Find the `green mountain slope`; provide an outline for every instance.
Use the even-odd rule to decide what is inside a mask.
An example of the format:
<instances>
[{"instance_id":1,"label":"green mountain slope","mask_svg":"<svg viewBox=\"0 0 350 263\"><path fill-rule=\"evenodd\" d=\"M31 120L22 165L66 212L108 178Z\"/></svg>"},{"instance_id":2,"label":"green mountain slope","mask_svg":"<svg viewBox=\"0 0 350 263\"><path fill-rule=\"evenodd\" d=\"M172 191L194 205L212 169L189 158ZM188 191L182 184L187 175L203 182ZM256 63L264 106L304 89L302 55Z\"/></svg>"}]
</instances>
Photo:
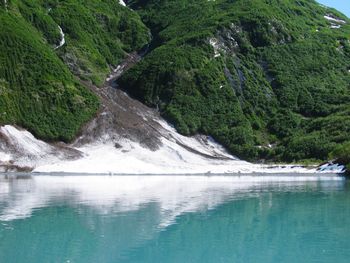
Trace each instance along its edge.
<instances>
[{"instance_id":1,"label":"green mountain slope","mask_svg":"<svg viewBox=\"0 0 350 263\"><path fill-rule=\"evenodd\" d=\"M137 14L122 6L116 1L62 1L54 0L48 1L11 0L1 1L0 8L0 124L18 124L28 129L38 137L49 140L61 140L68 141L74 138L82 124L92 118L98 108L98 98L79 82L72 73L83 79L91 81L97 84L101 84L110 70L110 66L116 65L125 57L127 52L139 49L148 42L149 38L148 30L142 23ZM57 49L62 39L60 27L65 35L65 44Z\"/></svg>"},{"instance_id":2,"label":"green mountain slope","mask_svg":"<svg viewBox=\"0 0 350 263\"><path fill-rule=\"evenodd\" d=\"M140 63L125 74L120 81L120 85L130 93L149 105L157 106L165 117L172 122L181 133L189 135L199 132L211 135L234 153L243 158L254 159L262 158L287 161L307 159L326 159L331 151L338 145L344 144L350 140L350 20L335 10L324 7L311 0L218 0L214 1L200 0L130 0L129 4L138 12L145 23L153 33L152 51Z\"/></svg>"},{"instance_id":3,"label":"green mountain slope","mask_svg":"<svg viewBox=\"0 0 350 263\"><path fill-rule=\"evenodd\" d=\"M134 11L114 0L9 0L0 2L0 124L17 124L28 129L42 139L69 141L75 137L82 124L92 118L99 106L98 98L79 82L79 78L101 86L112 67L120 63L127 53L142 49L151 39L149 31L153 33L149 51L141 62L125 73L119 81L121 87L148 105L158 107L164 117L174 124L178 131L186 135L202 133L212 136L239 157L252 160L265 159L284 161L310 160L325 160L329 156L344 156L350 140L350 20L335 10L324 7L311 0L131 0L127 3Z\"/></svg>"}]
</instances>

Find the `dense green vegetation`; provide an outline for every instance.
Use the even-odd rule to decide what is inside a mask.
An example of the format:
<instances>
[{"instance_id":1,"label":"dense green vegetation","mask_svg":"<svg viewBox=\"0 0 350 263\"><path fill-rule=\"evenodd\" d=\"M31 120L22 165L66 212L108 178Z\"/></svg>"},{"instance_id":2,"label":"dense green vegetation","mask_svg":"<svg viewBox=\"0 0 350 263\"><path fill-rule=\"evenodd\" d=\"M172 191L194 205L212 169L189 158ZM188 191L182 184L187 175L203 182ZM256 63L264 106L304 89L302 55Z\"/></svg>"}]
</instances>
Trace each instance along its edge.
<instances>
[{"instance_id":1,"label":"dense green vegetation","mask_svg":"<svg viewBox=\"0 0 350 263\"><path fill-rule=\"evenodd\" d=\"M78 82L75 76L98 85L102 84L111 67L117 65L129 52L142 49L150 40L149 29L153 36L149 51L141 62L126 73L120 80L120 86L148 105L159 108L163 116L173 123L179 132L188 135L200 132L212 136L239 157L252 160L262 159L293 162L302 160L317 161L326 159L330 156L342 158L350 142L350 20L335 10L324 7L311 0L129 0L128 4L135 12L113 0L8 0L6 7L4 1L0 1L0 124L9 123L21 125L43 139L69 141L75 136L82 124L92 117L98 108L98 98ZM66 44L57 48L62 38L59 27L64 31ZM325 15L333 17L333 21L325 18Z\"/></svg>"},{"instance_id":2,"label":"dense green vegetation","mask_svg":"<svg viewBox=\"0 0 350 263\"><path fill-rule=\"evenodd\" d=\"M49 140L61 140L68 141L74 138L83 123L91 119L97 110L99 105L97 97L85 87L81 85L72 73L83 79L89 80L97 84L101 84L110 70L110 66L118 64L130 50L139 49L148 42L149 38L148 30L142 23L138 15L127 8L119 5L117 1L100 1L90 0L86 1L72 0L67 1L51 0L47 1L39 0L8 0L6 6L3 0L0 5L0 124L17 124L28 129L38 137ZM61 40L59 25L64 31L66 44L55 50Z\"/></svg>"},{"instance_id":3,"label":"dense green vegetation","mask_svg":"<svg viewBox=\"0 0 350 263\"><path fill-rule=\"evenodd\" d=\"M199 132L211 135L238 156L250 159L264 159L288 161L309 160L325 160L332 151L339 145L350 141L350 22L346 17L335 10L326 8L311 0L218 0L214 1L200 0L132 0L128 3L138 12L145 23L153 33L152 51L140 63L125 74L120 81L120 85L136 97L151 106L158 107L163 115L174 124L181 133L188 135ZM325 14L345 22L336 22L325 19Z\"/></svg>"},{"instance_id":4,"label":"dense green vegetation","mask_svg":"<svg viewBox=\"0 0 350 263\"><path fill-rule=\"evenodd\" d=\"M70 68L74 74L84 79L91 80L96 84L102 84L110 70L110 65L117 65L125 56L125 52L129 52L140 49L149 42L149 34L148 30L142 22L137 14L128 8L122 6L115 0L106 0L102 1L90 0L67 0L63 1L57 0L51 0L47 1L41 0L22 0L18 2L18 9L22 16L42 33L46 39L48 43L54 46L58 45L60 38L58 26L60 26L65 34L67 44L58 50L58 54Z\"/></svg>"},{"instance_id":5,"label":"dense green vegetation","mask_svg":"<svg viewBox=\"0 0 350 263\"><path fill-rule=\"evenodd\" d=\"M0 123L15 123L25 127L32 131L41 138L50 139L70 140L74 137L81 124L91 118L98 106L97 98L75 80L64 64L42 40L39 34L23 20L17 16L0 11L0 22L1 26L0 37L0 113Z\"/></svg>"},{"instance_id":6,"label":"dense green vegetation","mask_svg":"<svg viewBox=\"0 0 350 263\"><path fill-rule=\"evenodd\" d=\"M337 162L342 164L346 166L347 170L347 175L349 175L350 177L350 142L348 142L342 145L338 145L330 154L329 158L334 160Z\"/></svg>"}]
</instances>

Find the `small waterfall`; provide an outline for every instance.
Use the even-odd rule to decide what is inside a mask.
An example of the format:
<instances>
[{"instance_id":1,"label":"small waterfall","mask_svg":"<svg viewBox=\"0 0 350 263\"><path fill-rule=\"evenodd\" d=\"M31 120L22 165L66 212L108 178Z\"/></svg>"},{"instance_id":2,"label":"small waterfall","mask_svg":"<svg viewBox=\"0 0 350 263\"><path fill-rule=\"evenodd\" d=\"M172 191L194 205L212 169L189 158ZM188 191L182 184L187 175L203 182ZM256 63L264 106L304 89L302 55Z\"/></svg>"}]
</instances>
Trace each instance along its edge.
<instances>
[{"instance_id":1,"label":"small waterfall","mask_svg":"<svg viewBox=\"0 0 350 263\"><path fill-rule=\"evenodd\" d=\"M119 4L123 6L126 6L125 2L123 0L119 0Z\"/></svg>"},{"instance_id":2,"label":"small waterfall","mask_svg":"<svg viewBox=\"0 0 350 263\"><path fill-rule=\"evenodd\" d=\"M55 47L55 49L57 49L61 47L65 44L65 35L61 27L59 25L58 27L60 32L61 38L61 40L58 46Z\"/></svg>"}]
</instances>

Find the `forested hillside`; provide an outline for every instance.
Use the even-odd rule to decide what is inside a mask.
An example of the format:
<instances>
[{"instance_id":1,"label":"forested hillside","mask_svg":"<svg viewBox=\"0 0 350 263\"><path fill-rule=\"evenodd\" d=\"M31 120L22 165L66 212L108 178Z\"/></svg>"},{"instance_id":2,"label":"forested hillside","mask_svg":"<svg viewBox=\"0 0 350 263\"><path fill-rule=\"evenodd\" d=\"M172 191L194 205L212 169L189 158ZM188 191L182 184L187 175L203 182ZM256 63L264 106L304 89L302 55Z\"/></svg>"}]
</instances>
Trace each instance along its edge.
<instances>
[{"instance_id":1,"label":"forested hillside","mask_svg":"<svg viewBox=\"0 0 350 263\"><path fill-rule=\"evenodd\" d=\"M110 0L101 1L93 0L84 1L74 0L61 1L55 0L7 0L0 3L0 124L17 124L28 129L38 137L50 140L71 140L77 133L82 124L92 118L98 107L98 98L85 87L81 85L74 75L99 85L103 83L112 66L116 65L126 56L127 52L139 49L149 41L149 31L143 24L136 13L114 1Z\"/></svg>"},{"instance_id":2,"label":"forested hillside","mask_svg":"<svg viewBox=\"0 0 350 263\"><path fill-rule=\"evenodd\" d=\"M179 132L186 135L200 133L212 136L234 154L242 158L252 160L296 161L305 160L317 161L342 155L347 151L350 139L350 20L338 11L320 5L312 0L131 0L125 6L114 0L7 0L0 3L0 124L16 124L27 129L42 139L70 141L74 138L82 125L93 117L99 106L98 97L82 85L80 80L88 81L98 86L103 83L111 69L120 63L128 54L149 45L142 61L126 72L119 81L119 86L133 96L150 106L157 107L163 116L174 125Z\"/></svg>"},{"instance_id":3,"label":"forested hillside","mask_svg":"<svg viewBox=\"0 0 350 263\"><path fill-rule=\"evenodd\" d=\"M158 107L162 114L182 133L188 135L200 132L212 136L239 157L250 159L269 159L285 161L310 160L325 160L335 148L350 141L350 20L335 10L324 7L312 0L218 0L214 1L200 0L129 0L129 5L139 13L143 21L151 30L153 34L152 50L140 63L125 74L120 81L120 85L134 96L151 106Z\"/></svg>"}]
</instances>

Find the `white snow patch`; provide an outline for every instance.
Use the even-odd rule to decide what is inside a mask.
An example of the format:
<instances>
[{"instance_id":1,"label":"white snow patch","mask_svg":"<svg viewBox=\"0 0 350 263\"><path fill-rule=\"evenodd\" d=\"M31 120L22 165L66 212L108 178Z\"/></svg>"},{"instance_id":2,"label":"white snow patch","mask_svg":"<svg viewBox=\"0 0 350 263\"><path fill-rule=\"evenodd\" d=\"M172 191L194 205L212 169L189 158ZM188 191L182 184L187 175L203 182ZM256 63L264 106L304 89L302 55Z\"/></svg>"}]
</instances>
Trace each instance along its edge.
<instances>
[{"instance_id":1,"label":"white snow patch","mask_svg":"<svg viewBox=\"0 0 350 263\"><path fill-rule=\"evenodd\" d=\"M20 130L13 126L10 125L0 126L0 134L5 137L7 144L2 146L6 149L4 150L0 150L0 163L4 164L9 163L22 167L36 167L34 166L60 161L60 153L52 146L42 141L37 139L29 132L25 130Z\"/></svg>"},{"instance_id":2,"label":"white snow patch","mask_svg":"<svg viewBox=\"0 0 350 263\"><path fill-rule=\"evenodd\" d=\"M337 29L341 28L341 25L339 25L331 24L330 28L333 29Z\"/></svg>"},{"instance_id":3,"label":"white snow patch","mask_svg":"<svg viewBox=\"0 0 350 263\"><path fill-rule=\"evenodd\" d=\"M208 159L188 151L173 141L163 138L163 145L158 151L152 151L142 147L138 143L127 140L117 142L123 147L116 149L112 143L97 143L92 145L88 145L77 149L83 152L85 156L81 159L70 161L60 161L55 163L37 167L34 172L52 173L53 172L99 174L157 174L161 175L172 174L206 174L210 173L214 174L251 173L257 172L266 173L317 173L316 169L309 169L301 167L289 165L283 166L270 166L254 164L239 160L226 160ZM198 150L205 152L205 147L199 145Z\"/></svg>"},{"instance_id":4,"label":"white snow patch","mask_svg":"<svg viewBox=\"0 0 350 263\"><path fill-rule=\"evenodd\" d=\"M55 47L55 49L57 49L61 47L65 44L65 35L61 27L59 25L58 27L60 32L61 38L61 40L58 46Z\"/></svg>"},{"instance_id":5,"label":"white snow patch","mask_svg":"<svg viewBox=\"0 0 350 263\"><path fill-rule=\"evenodd\" d=\"M1 162L5 163L9 162L12 158L12 157L9 153L1 152L0 153L0 164Z\"/></svg>"},{"instance_id":6,"label":"white snow patch","mask_svg":"<svg viewBox=\"0 0 350 263\"><path fill-rule=\"evenodd\" d=\"M52 149L51 148L50 146L44 142L35 138L31 133L25 130L19 130L15 127L10 125L6 125L1 127L0 128L0 132L9 138L9 141L20 151L24 154L26 155L30 155L43 156Z\"/></svg>"},{"instance_id":7,"label":"white snow patch","mask_svg":"<svg viewBox=\"0 0 350 263\"><path fill-rule=\"evenodd\" d=\"M157 120L164 129L160 129L162 145L158 150L154 151L143 147L137 142L126 139L122 139L117 142L121 147L116 148L114 141L106 139L74 149L83 152L83 158L72 160L63 159L56 148L35 138L32 134L27 131L18 129L9 125L0 127L0 131L8 140L17 156L6 152L0 152L0 161L8 162L11 158L15 165L34 167L34 172L53 172L99 174L211 174L254 173L318 173L317 168L311 169L293 165L277 166L272 166L253 164L236 159L210 137L186 137L177 133L175 129L162 120ZM338 169L327 169L326 173L339 173ZM211 156L214 158L208 158L204 156Z\"/></svg>"},{"instance_id":8,"label":"white snow patch","mask_svg":"<svg viewBox=\"0 0 350 263\"><path fill-rule=\"evenodd\" d=\"M346 24L346 21L338 18L336 18L330 15L325 15L324 18L329 21L335 22L337 23Z\"/></svg>"},{"instance_id":9,"label":"white snow patch","mask_svg":"<svg viewBox=\"0 0 350 263\"><path fill-rule=\"evenodd\" d=\"M57 172L80 173L96 173L119 174L165 174L188 173L204 173L214 168L207 164L205 160L197 157L189 152L185 152L175 143L165 140L163 141L164 145L159 150L154 152L148 149L142 147L137 143L126 140L118 143L123 147L117 150L112 144L98 144L86 146L78 149L85 154L84 158L74 161L67 161L35 168L35 172Z\"/></svg>"},{"instance_id":10,"label":"white snow patch","mask_svg":"<svg viewBox=\"0 0 350 263\"><path fill-rule=\"evenodd\" d=\"M281 167L275 166L272 170L269 166L256 165L243 161L235 159L224 148L208 136L206 140L190 137L186 137L177 133L174 128L163 121L158 120L165 130L162 140L163 145L156 151L144 148L139 143L125 139L117 142L123 147L117 149L112 141L108 143L96 142L76 149L82 152L84 156L82 158L74 160L67 160L61 157L56 148L42 141L37 139L29 132L24 130L20 130L10 125L0 127L0 132L10 144L13 154L8 152L0 151L0 161L3 162L13 161L13 164L26 167L36 167L34 172L50 172L112 174L186 174L209 173L247 173L256 172L277 173L282 172L305 173L316 172L316 169L309 169L292 166L287 166ZM201 155L220 156L227 159L207 158ZM195 149L196 153L187 149Z\"/></svg>"},{"instance_id":11,"label":"white snow patch","mask_svg":"<svg viewBox=\"0 0 350 263\"><path fill-rule=\"evenodd\" d=\"M200 152L204 154L211 155L220 155L228 158L235 159L231 154L226 151L224 147L216 142L213 138L209 136L208 135L207 140L205 143L196 139L192 137L187 137L177 133L176 129L163 120L157 120L157 121L168 133L168 134L172 136L170 137L176 140L182 144L187 146L190 148L195 149ZM174 140L169 140L170 142L174 142Z\"/></svg>"}]
</instances>

